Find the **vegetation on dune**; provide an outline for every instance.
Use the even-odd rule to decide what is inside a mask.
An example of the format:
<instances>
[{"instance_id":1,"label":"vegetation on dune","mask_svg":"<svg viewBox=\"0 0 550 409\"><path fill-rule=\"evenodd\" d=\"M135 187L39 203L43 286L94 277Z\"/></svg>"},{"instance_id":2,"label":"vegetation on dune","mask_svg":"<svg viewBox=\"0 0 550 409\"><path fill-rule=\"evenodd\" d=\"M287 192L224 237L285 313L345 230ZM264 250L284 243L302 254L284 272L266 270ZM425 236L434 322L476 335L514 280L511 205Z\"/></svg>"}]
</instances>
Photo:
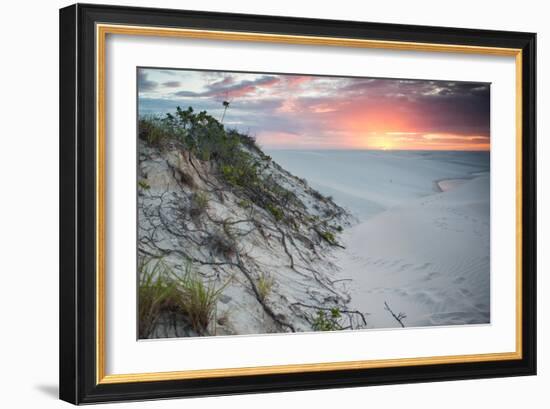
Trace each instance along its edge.
<instances>
[{"instance_id":1,"label":"vegetation on dune","mask_svg":"<svg viewBox=\"0 0 550 409\"><path fill-rule=\"evenodd\" d=\"M141 189L145 190L149 190L150 189L150 185L148 184L146 180L140 180L138 181L138 185Z\"/></svg>"},{"instance_id":2,"label":"vegetation on dune","mask_svg":"<svg viewBox=\"0 0 550 409\"><path fill-rule=\"evenodd\" d=\"M209 203L209 199L207 194L203 192L196 192L191 195L190 207L189 212L192 217L198 217L204 213L208 209Z\"/></svg>"},{"instance_id":3,"label":"vegetation on dune","mask_svg":"<svg viewBox=\"0 0 550 409\"><path fill-rule=\"evenodd\" d=\"M236 186L245 186L249 184L258 183L258 175L257 168L259 164L251 153L241 148L246 147L250 151L261 152L254 138L248 135L240 133L234 130L226 130L220 122L204 111L195 113L191 106L186 111L178 107L175 114L168 114L164 117L142 117L139 122L139 137L150 144L160 147L171 141L179 141L185 149L201 160L208 161L212 160L217 164L221 176L229 183Z\"/></svg>"},{"instance_id":4,"label":"vegetation on dune","mask_svg":"<svg viewBox=\"0 0 550 409\"><path fill-rule=\"evenodd\" d=\"M159 319L163 313L178 313L185 317L186 324L192 328L198 335L207 335L213 318L216 306L220 296L230 281L217 288L213 283L206 283L193 268L191 263L187 263L185 271L183 275L177 273L160 259L149 259L140 261L138 266L139 280L139 338L146 338L150 337Z\"/></svg>"},{"instance_id":5,"label":"vegetation on dune","mask_svg":"<svg viewBox=\"0 0 550 409\"><path fill-rule=\"evenodd\" d=\"M156 117L151 116L147 117L144 117L139 120L138 129L139 129L138 134L139 138L146 141L150 144L156 146L160 146L173 135L172 131L168 126L166 122Z\"/></svg>"},{"instance_id":6,"label":"vegetation on dune","mask_svg":"<svg viewBox=\"0 0 550 409\"><path fill-rule=\"evenodd\" d=\"M266 204L266 208L272 215L277 221L281 221L283 219L284 215L283 210L275 204L271 203Z\"/></svg>"},{"instance_id":7,"label":"vegetation on dune","mask_svg":"<svg viewBox=\"0 0 550 409\"><path fill-rule=\"evenodd\" d=\"M322 238L328 243L332 245L338 245L338 243L335 237L334 233L333 233L329 231L323 231L319 233Z\"/></svg>"},{"instance_id":8,"label":"vegetation on dune","mask_svg":"<svg viewBox=\"0 0 550 409\"><path fill-rule=\"evenodd\" d=\"M343 328L340 322L341 312L339 308L333 308L329 310L331 311L318 310L316 315L313 320L313 329L317 331L331 331L342 330Z\"/></svg>"},{"instance_id":9,"label":"vegetation on dune","mask_svg":"<svg viewBox=\"0 0 550 409\"><path fill-rule=\"evenodd\" d=\"M262 174L262 165L271 161L270 157L264 154L252 136L233 130L226 130L220 122L204 111L197 113L190 107L185 111L178 107L174 114L168 114L164 117L142 117L139 122L139 137L151 145L162 148L171 142L178 142L184 149L203 161L209 161L214 164L220 178L234 190L239 190L247 200L267 210L278 221L284 221L283 209L290 203L303 207L302 203L297 199L294 193L283 187L270 177Z\"/></svg>"},{"instance_id":10,"label":"vegetation on dune","mask_svg":"<svg viewBox=\"0 0 550 409\"><path fill-rule=\"evenodd\" d=\"M192 266L189 262L186 267L185 274L182 276L172 273L173 278L178 294L178 305L182 312L187 318L190 324L195 331L200 334L207 334L210 323L214 315L215 309L220 296L230 282L230 280L217 289L213 284L205 283L199 274L192 270Z\"/></svg>"},{"instance_id":11,"label":"vegetation on dune","mask_svg":"<svg viewBox=\"0 0 550 409\"><path fill-rule=\"evenodd\" d=\"M262 301L265 301L271 293L275 282L272 276L268 273L263 273L259 275L257 282L257 287L259 295Z\"/></svg>"},{"instance_id":12,"label":"vegetation on dune","mask_svg":"<svg viewBox=\"0 0 550 409\"><path fill-rule=\"evenodd\" d=\"M317 245L339 246L336 236L342 229L339 217L345 215L345 211L334 204L333 200L310 188L306 181L293 176L283 169L261 150L253 136L231 129L226 129L222 123L204 111L196 112L190 107L185 110L178 107L176 112L162 117L146 116L139 119L139 138L153 150L145 151L155 153L179 152L178 158L184 165L168 165L181 190L179 195L169 191L160 192L155 178L147 179L148 172L144 172L138 183L140 189L150 193L140 195L151 200L152 205L146 208L151 226L144 225L143 232L152 236L143 241L148 251L143 254L158 254L165 257L172 252L177 252L177 257L194 260L195 266L221 266L221 272L242 273L261 307L281 329L295 330L293 324L270 307L275 281L273 275L260 269L252 254L239 240L251 232L258 232L269 246L288 258L288 266L298 274L307 275L299 264L315 259ZM211 331L217 303L228 283L223 284L219 275L207 282L188 262L184 272L177 271L159 259L148 259L139 265L139 338L147 338L154 335L160 319L179 317L187 328L199 335L208 335ZM308 316L307 321L313 330L326 331L343 329L340 323L340 314L356 314L345 310L320 308L316 316ZM156 245L154 233L165 228L175 239L168 247ZM170 203L165 212L155 211L157 203ZM223 209L226 198L235 203L234 209ZM315 279L324 286L313 267L307 267ZM198 256L187 250L186 245L198 251ZM277 286L282 286L278 277Z\"/></svg>"},{"instance_id":13,"label":"vegetation on dune","mask_svg":"<svg viewBox=\"0 0 550 409\"><path fill-rule=\"evenodd\" d=\"M245 209L251 208L253 203L246 199L241 199L243 200L239 200L237 204L241 207Z\"/></svg>"},{"instance_id":14,"label":"vegetation on dune","mask_svg":"<svg viewBox=\"0 0 550 409\"><path fill-rule=\"evenodd\" d=\"M138 329L140 338L146 338L150 336L155 327L162 312L172 310L178 306L178 297L175 285L170 278L171 270L160 260L142 260L138 265L139 283L139 288L138 292L139 300L139 317Z\"/></svg>"}]
</instances>

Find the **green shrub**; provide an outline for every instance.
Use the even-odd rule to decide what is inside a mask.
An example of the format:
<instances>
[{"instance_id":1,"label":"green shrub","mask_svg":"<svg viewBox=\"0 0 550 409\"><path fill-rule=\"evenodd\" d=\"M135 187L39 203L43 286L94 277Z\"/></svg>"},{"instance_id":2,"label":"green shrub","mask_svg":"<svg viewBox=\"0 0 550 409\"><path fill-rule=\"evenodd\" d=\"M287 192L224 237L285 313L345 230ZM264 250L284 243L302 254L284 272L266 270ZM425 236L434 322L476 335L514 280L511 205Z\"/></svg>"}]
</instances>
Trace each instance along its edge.
<instances>
[{"instance_id":1,"label":"green shrub","mask_svg":"<svg viewBox=\"0 0 550 409\"><path fill-rule=\"evenodd\" d=\"M234 186L238 186L239 184L239 180L241 175L241 171L234 167L230 165L222 165L220 169L223 177L228 183Z\"/></svg>"},{"instance_id":2,"label":"green shrub","mask_svg":"<svg viewBox=\"0 0 550 409\"><path fill-rule=\"evenodd\" d=\"M238 159L234 158L230 161L235 164L227 163L220 166L221 175L224 180L234 187L246 188L257 185L259 181L257 170L257 166L252 163L245 157Z\"/></svg>"},{"instance_id":3,"label":"green shrub","mask_svg":"<svg viewBox=\"0 0 550 409\"><path fill-rule=\"evenodd\" d=\"M341 313L339 308L333 308L328 312L322 310L318 310L316 316L313 320L312 326L315 331L329 331L342 330L343 328L340 322Z\"/></svg>"},{"instance_id":4,"label":"green shrub","mask_svg":"<svg viewBox=\"0 0 550 409\"><path fill-rule=\"evenodd\" d=\"M257 143L256 138L247 134L237 132L237 131L233 130L234 133L239 139L242 144L250 149L255 152L260 153L262 152Z\"/></svg>"},{"instance_id":5,"label":"green shrub","mask_svg":"<svg viewBox=\"0 0 550 409\"><path fill-rule=\"evenodd\" d=\"M164 142L175 135L172 128L162 120L155 117L144 117L139 120L138 125L138 134L140 139L144 140L150 144L150 145L159 146Z\"/></svg>"},{"instance_id":6,"label":"green shrub","mask_svg":"<svg viewBox=\"0 0 550 409\"><path fill-rule=\"evenodd\" d=\"M211 158L211 154L210 149L206 146L204 147L202 147L201 150L198 151L197 156L203 161L209 161Z\"/></svg>"},{"instance_id":7,"label":"green shrub","mask_svg":"<svg viewBox=\"0 0 550 409\"><path fill-rule=\"evenodd\" d=\"M266 204L266 208L273 216L277 221L281 221L284 217L284 213L282 209L275 205L271 203Z\"/></svg>"},{"instance_id":8,"label":"green shrub","mask_svg":"<svg viewBox=\"0 0 550 409\"><path fill-rule=\"evenodd\" d=\"M241 199L243 200L240 200L236 203L241 207L247 209L251 207L252 206L252 202L251 201L246 199Z\"/></svg>"},{"instance_id":9,"label":"green shrub","mask_svg":"<svg viewBox=\"0 0 550 409\"><path fill-rule=\"evenodd\" d=\"M139 187L144 190L148 190L150 189L150 185L146 182L148 181L141 179L143 180L139 180L138 183Z\"/></svg>"},{"instance_id":10,"label":"green shrub","mask_svg":"<svg viewBox=\"0 0 550 409\"><path fill-rule=\"evenodd\" d=\"M332 245L334 245L338 244L335 237L333 233L329 231L323 231L319 233L322 238L327 242Z\"/></svg>"}]
</instances>

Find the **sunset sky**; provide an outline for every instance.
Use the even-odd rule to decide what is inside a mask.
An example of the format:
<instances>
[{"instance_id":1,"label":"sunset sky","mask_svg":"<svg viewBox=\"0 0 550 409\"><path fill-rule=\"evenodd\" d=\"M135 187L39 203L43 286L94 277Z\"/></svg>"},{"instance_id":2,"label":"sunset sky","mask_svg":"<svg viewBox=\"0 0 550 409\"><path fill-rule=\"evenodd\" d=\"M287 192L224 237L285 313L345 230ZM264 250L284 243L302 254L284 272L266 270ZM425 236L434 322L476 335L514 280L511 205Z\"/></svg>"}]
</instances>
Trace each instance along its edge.
<instances>
[{"instance_id":1,"label":"sunset sky","mask_svg":"<svg viewBox=\"0 0 550 409\"><path fill-rule=\"evenodd\" d=\"M261 146L270 149L371 149L398 150L488 150L490 145L490 84L441 81L408 80L261 74L156 69L138 69L139 115L162 114L175 111L177 106L184 108L192 106L195 111L205 110L220 120L223 110L222 102L226 100L230 102L224 121L225 126L247 132L256 137Z\"/></svg>"}]
</instances>

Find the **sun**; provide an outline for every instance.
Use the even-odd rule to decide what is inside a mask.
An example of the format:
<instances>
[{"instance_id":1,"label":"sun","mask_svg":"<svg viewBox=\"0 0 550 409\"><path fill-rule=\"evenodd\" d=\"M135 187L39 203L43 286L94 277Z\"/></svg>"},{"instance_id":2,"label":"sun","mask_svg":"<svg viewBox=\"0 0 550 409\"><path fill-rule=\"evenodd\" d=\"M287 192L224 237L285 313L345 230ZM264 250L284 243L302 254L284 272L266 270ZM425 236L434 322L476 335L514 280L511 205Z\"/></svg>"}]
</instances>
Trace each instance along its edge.
<instances>
[{"instance_id":1,"label":"sun","mask_svg":"<svg viewBox=\"0 0 550 409\"><path fill-rule=\"evenodd\" d=\"M377 132L369 132L364 138L366 146L370 149L387 151L388 150L393 150L395 147L395 140L389 136L383 133Z\"/></svg>"},{"instance_id":2,"label":"sun","mask_svg":"<svg viewBox=\"0 0 550 409\"><path fill-rule=\"evenodd\" d=\"M386 150L391 150L393 147L393 143L387 138L383 138L381 144L381 150L388 151Z\"/></svg>"},{"instance_id":3,"label":"sun","mask_svg":"<svg viewBox=\"0 0 550 409\"><path fill-rule=\"evenodd\" d=\"M387 137L382 137L378 148L384 151L392 150L393 148L393 141L392 141Z\"/></svg>"}]
</instances>

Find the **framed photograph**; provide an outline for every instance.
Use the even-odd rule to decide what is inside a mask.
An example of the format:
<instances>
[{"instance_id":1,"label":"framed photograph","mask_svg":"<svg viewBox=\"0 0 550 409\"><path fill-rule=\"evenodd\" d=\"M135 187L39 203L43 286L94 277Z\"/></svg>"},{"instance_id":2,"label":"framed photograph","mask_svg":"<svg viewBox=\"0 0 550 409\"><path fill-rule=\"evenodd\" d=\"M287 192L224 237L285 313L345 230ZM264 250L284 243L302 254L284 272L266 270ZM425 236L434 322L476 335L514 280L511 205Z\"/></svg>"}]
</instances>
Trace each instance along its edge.
<instances>
[{"instance_id":1,"label":"framed photograph","mask_svg":"<svg viewBox=\"0 0 550 409\"><path fill-rule=\"evenodd\" d=\"M92 5L74 5L60 10L60 250L60 398L76 404L97 402L342 387L536 374L536 324L535 34L527 33Z\"/></svg>"}]
</instances>

